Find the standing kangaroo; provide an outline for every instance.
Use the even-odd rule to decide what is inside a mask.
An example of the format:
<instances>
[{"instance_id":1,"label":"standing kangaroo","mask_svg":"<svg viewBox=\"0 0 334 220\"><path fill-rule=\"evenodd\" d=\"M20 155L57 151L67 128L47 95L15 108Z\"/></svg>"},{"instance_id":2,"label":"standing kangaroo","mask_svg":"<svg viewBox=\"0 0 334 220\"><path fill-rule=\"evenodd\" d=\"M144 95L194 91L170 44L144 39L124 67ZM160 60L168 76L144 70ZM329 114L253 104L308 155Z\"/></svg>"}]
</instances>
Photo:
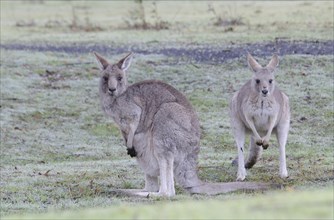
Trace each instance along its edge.
<instances>
[{"instance_id":1,"label":"standing kangaroo","mask_svg":"<svg viewBox=\"0 0 334 220\"><path fill-rule=\"evenodd\" d=\"M286 158L285 147L287 140L290 122L289 98L275 86L274 71L279 62L277 55L274 55L269 63L266 67L262 67L249 53L247 57L248 64L254 73L252 79L242 86L240 90L234 94L230 104L230 110L231 122L238 152L237 162L238 164L237 181L243 181L246 176L246 172L245 168L251 168L258 160L261 156L263 149L267 149L269 145L269 140L272 132L275 132L278 140L280 156L280 162L279 173L282 178L288 177L286 165ZM249 155L245 165L243 151L246 132L251 133Z\"/></svg>"},{"instance_id":2,"label":"standing kangaroo","mask_svg":"<svg viewBox=\"0 0 334 220\"><path fill-rule=\"evenodd\" d=\"M186 97L170 85L159 81L151 80L139 82L128 86L126 70L130 67L133 54L131 53L112 66L107 60L97 53L94 53L100 65L102 76L100 80L100 87L99 91L103 111L109 116L111 116L120 129L124 138L128 152L131 156L136 157L138 163L145 174L145 189L126 189L118 190L118 192L134 195L145 196L151 195L166 196L175 196L174 177L179 185L189 192L193 193L214 194L223 193L240 189L261 189L268 188L268 184L260 183L241 182L225 183L205 183L199 179L197 171L197 163L199 150L200 130L198 117ZM160 183L159 185L158 176L160 177Z\"/></svg>"}]
</instances>

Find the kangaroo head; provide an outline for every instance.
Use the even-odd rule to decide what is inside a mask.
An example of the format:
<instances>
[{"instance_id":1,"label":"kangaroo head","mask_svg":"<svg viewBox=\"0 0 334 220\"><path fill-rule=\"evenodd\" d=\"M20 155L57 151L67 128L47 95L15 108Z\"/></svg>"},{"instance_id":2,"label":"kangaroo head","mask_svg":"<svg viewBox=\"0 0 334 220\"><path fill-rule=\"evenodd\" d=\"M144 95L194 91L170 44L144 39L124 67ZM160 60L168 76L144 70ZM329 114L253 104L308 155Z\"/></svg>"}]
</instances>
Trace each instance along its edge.
<instances>
[{"instance_id":1,"label":"kangaroo head","mask_svg":"<svg viewBox=\"0 0 334 220\"><path fill-rule=\"evenodd\" d=\"M100 81L100 89L103 94L114 98L119 96L126 91L128 85L126 72L125 72L129 67L131 63L133 55L133 53L130 53L118 62L119 63L113 64L109 64L109 62L104 58L100 55L98 53L94 52L95 55L100 67L102 74Z\"/></svg>"},{"instance_id":2,"label":"kangaroo head","mask_svg":"<svg viewBox=\"0 0 334 220\"><path fill-rule=\"evenodd\" d=\"M275 68L278 66L279 61L278 57L275 53L267 66L263 68L248 52L247 58L248 64L251 69L252 69L253 73L253 75L251 83L253 92L255 92L264 97L269 96L273 93L275 84L274 73Z\"/></svg>"}]
</instances>

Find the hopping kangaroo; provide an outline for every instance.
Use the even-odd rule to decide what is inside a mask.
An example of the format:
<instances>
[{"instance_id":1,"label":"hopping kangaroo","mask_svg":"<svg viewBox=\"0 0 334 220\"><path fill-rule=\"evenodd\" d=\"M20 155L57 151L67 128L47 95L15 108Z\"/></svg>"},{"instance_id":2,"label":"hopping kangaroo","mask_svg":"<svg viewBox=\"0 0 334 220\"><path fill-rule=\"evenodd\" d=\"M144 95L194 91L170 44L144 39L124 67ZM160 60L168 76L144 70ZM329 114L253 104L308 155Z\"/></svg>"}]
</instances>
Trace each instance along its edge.
<instances>
[{"instance_id":1,"label":"hopping kangaroo","mask_svg":"<svg viewBox=\"0 0 334 220\"><path fill-rule=\"evenodd\" d=\"M240 189L261 189L268 188L269 184L259 183L242 182L222 183L206 183L200 180L197 173L197 163L199 151L200 130L198 117L191 105L184 95L168 84L158 81L152 80L139 82L128 86L126 70L129 68L132 58L132 52L115 64L109 64L107 60L97 53L94 53L100 65L101 71L100 87L99 91L102 107L107 116L111 116L122 132L128 152L131 156L136 157L138 163L145 174L145 189L121 189L116 191L122 194L145 196L151 195L166 196L175 196L174 177L180 186L191 193L215 194L228 192Z\"/></svg>"},{"instance_id":2,"label":"hopping kangaroo","mask_svg":"<svg viewBox=\"0 0 334 220\"><path fill-rule=\"evenodd\" d=\"M252 79L242 86L240 90L234 94L230 104L230 110L231 122L238 152L237 162L238 164L237 181L243 181L246 176L246 172L245 168L251 168L258 160L261 156L263 149L267 149L269 145L269 140L272 132L275 132L279 144L280 160L279 174L283 178L288 177L286 165L286 160L285 147L287 140L290 122L289 98L275 86L274 71L279 62L277 55L274 55L269 63L266 67L262 67L249 53L247 57L248 64L254 73ZM245 165L243 153L246 132L251 133L249 155Z\"/></svg>"}]
</instances>

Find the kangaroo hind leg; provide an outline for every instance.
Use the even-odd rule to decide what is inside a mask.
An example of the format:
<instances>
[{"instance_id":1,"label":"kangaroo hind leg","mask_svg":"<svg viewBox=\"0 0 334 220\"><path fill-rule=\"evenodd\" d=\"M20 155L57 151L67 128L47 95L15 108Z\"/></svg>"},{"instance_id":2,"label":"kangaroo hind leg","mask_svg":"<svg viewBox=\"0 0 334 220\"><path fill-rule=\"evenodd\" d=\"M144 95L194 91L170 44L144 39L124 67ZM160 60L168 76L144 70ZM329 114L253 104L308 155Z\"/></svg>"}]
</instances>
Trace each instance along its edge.
<instances>
[{"instance_id":1,"label":"kangaroo hind leg","mask_svg":"<svg viewBox=\"0 0 334 220\"><path fill-rule=\"evenodd\" d=\"M279 151L280 155L279 156L280 159L279 174L281 178L287 178L288 176L288 174L286 164L286 153L285 149L288 136L289 124L289 122L288 122L278 125L276 133L277 138L279 146Z\"/></svg>"},{"instance_id":2,"label":"kangaroo hind leg","mask_svg":"<svg viewBox=\"0 0 334 220\"><path fill-rule=\"evenodd\" d=\"M151 176L147 174L145 176L145 186L144 191L151 192L158 192L159 188L159 186L158 177L156 176Z\"/></svg>"},{"instance_id":3,"label":"kangaroo hind leg","mask_svg":"<svg viewBox=\"0 0 334 220\"><path fill-rule=\"evenodd\" d=\"M262 154L263 148L255 143L255 139L254 136L251 136L250 139L250 146L249 153L245 166L245 168L249 169L253 167L260 158Z\"/></svg>"},{"instance_id":4,"label":"kangaroo hind leg","mask_svg":"<svg viewBox=\"0 0 334 220\"><path fill-rule=\"evenodd\" d=\"M160 184L159 191L156 193L150 193L150 195L155 196L165 196L170 197L175 195L174 177L173 166L174 160L172 156L163 155L163 156L158 157L159 168L160 178Z\"/></svg>"},{"instance_id":5,"label":"kangaroo hind leg","mask_svg":"<svg viewBox=\"0 0 334 220\"><path fill-rule=\"evenodd\" d=\"M244 153L243 155L244 150L245 136L246 135L245 128L242 124L237 123L234 128L234 135L237 147L238 157L237 155L238 160L238 164L237 181L242 181L244 180L246 176L246 172L244 158Z\"/></svg>"}]
</instances>

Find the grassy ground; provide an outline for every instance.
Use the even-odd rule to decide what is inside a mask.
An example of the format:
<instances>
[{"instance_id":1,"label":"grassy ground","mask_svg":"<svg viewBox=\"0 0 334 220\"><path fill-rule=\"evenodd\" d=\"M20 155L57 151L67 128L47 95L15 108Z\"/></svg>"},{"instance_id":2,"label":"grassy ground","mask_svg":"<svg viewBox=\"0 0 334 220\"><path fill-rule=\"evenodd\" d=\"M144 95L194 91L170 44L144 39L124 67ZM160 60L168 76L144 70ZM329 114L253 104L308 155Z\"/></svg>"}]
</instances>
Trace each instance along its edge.
<instances>
[{"instance_id":1,"label":"grassy ground","mask_svg":"<svg viewBox=\"0 0 334 220\"><path fill-rule=\"evenodd\" d=\"M161 206L170 200L154 198L147 199L115 197L108 191L112 188L143 188L144 178L134 159L127 157L120 133L111 120L104 117L99 105L97 88L99 73L91 53L71 54L60 52L44 52L1 49L1 153L0 206L1 216L16 214L95 207L115 206L117 210L140 203L148 204L145 208ZM133 30L124 22L136 8L134 2L51 2L37 3L1 1L1 44L14 43L35 44L92 43L132 45L156 42L157 50L165 45L197 44L205 46L271 41L277 37L295 40L333 40L333 2L237 2L211 2L218 16L208 11L208 2L160 2L156 3L159 16L170 23L169 30ZM286 186L285 191L303 191L306 195L311 189L327 187L326 191L319 192L319 204L324 204L328 218L333 210L328 204L334 198L326 196L333 191L333 55L314 56L306 55L289 55L282 57L277 77L280 86L290 97L292 113L292 122L287 148L287 160L290 177L286 182L278 178L278 152L276 141L272 138L273 146L264 152L263 158L253 169L249 170L248 180L280 183ZM198 63L194 65L184 59L152 54L137 54L130 71L130 83L146 79L160 79L176 87L188 97L200 116L202 135L199 171L201 178L212 182L235 181L237 169L230 164L236 153L230 130L228 114L228 103L232 95L252 74L247 68L244 56L219 64ZM214 200L214 206L219 206L221 201L228 206L229 201L259 196L262 192L254 193L242 192L212 197L195 195L190 197L177 187L177 196L170 201L181 203L188 200ZM146 16L151 25L157 21L150 11L155 8L151 2L145 2ZM217 27L213 24L219 16L228 23ZM108 59L115 61L125 54L115 54L111 51ZM265 64L270 57L257 57L260 63ZM229 24L231 20L242 21L243 25ZM315 198L317 191L309 194L309 198ZM70 27L74 20L77 24L74 29ZM186 201L185 206L193 205ZM271 200L266 196L263 201ZM284 199L278 195L278 200ZM304 211L297 209L300 214Z\"/></svg>"},{"instance_id":2,"label":"grassy ground","mask_svg":"<svg viewBox=\"0 0 334 220\"><path fill-rule=\"evenodd\" d=\"M242 200L220 201L210 199L207 201L190 201L162 202L156 205L154 209L149 205L141 205L131 206L127 205L123 206L118 206L107 208L103 208L62 212L63 213L52 212L47 214L41 215L13 216L5 219L33 219L37 220L54 219L276 219L333 219L333 213L330 206L333 206L332 194L333 196L333 189L326 188L325 190L312 190L308 192L295 192L273 193L263 196L248 198Z\"/></svg>"}]
</instances>

